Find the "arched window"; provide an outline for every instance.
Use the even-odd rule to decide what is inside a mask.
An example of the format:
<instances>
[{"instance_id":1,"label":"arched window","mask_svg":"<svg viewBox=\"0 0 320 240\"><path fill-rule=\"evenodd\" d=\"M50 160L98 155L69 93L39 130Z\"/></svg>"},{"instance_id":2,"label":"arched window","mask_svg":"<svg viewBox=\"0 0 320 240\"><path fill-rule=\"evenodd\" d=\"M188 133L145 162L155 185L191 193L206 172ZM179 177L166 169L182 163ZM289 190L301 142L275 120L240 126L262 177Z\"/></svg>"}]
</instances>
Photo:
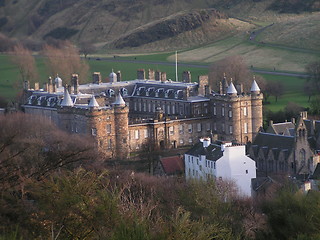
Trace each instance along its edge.
<instances>
[{"instance_id":1,"label":"arched window","mask_svg":"<svg viewBox=\"0 0 320 240\"><path fill-rule=\"evenodd\" d=\"M305 164L306 157L306 153L304 149L301 149L299 153L299 159L301 164Z\"/></svg>"}]
</instances>

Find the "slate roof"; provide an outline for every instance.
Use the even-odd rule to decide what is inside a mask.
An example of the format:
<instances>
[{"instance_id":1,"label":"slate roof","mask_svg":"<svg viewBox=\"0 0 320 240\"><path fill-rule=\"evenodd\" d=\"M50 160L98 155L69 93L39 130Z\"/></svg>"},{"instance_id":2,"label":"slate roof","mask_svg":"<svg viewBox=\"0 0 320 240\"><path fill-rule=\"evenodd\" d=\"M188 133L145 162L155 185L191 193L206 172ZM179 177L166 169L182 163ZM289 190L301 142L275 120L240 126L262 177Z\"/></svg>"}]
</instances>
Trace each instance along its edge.
<instances>
[{"instance_id":1,"label":"slate roof","mask_svg":"<svg viewBox=\"0 0 320 240\"><path fill-rule=\"evenodd\" d=\"M285 151L286 154L285 157L288 157L290 153L294 147L294 137L292 136L287 136L268 133L265 133L259 132L252 144L252 148L255 155L255 157L261 147L266 157L270 149L271 150L272 150L275 157L276 158L278 157L281 151Z\"/></svg>"},{"instance_id":2,"label":"slate roof","mask_svg":"<svg viewBox=\"0 0 320 240\"><path fill-rule=\"evenodd\" d=\"M223 156L223 152L221 150L221 145L211 144L207 147L203 147L203 143L202 142L198 142L200 143L195 144L190 150L186 152L186 154L194 156L205 155L208 160L216 161L217 160Z\"/></svg>"},{"instance_id":3,"label":"slate roof","mask_svg":"<svg viewBox=\"0 0 320 240\"><path fill-rule=\"evenodd\" d=\"M295 125L291 122L286 122L282 123L276 123L271 125L267 130L268 133L273 133L281 135L293 136L292 133L294 134Z\"/></svg>"},{"instance_id":4,"label":"slate roof","mask_svg":"<svg viewBox=\"0 0 320 240\"><path fill-rule=\"evenodd\" d=\"M169 157L161 158L160 161L164 171L167 175L172 175L182 173L184 172L184 163L183 159L179 156L171 156L173 157Z\"/></svg>"}]
</instances>

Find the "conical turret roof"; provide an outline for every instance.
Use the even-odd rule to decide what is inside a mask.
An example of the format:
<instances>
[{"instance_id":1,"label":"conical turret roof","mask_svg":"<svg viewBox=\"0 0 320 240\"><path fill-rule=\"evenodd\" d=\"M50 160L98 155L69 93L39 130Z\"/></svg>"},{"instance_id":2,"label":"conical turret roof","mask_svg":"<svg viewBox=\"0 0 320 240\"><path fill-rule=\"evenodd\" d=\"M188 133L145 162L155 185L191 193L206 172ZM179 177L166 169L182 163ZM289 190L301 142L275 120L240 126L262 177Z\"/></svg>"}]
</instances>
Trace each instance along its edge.
<instances>
[{"instance_id":1,"label":"conical turret roof","mask_svg":"<svg viewBox=\"0 0 320 240\"><path fill-rule=\"evenodd\" d=\"M119 93L116 97L116 99L114 103L112 104L114 105L125 106L125 102L122 97L120 91Z\"/></svg>"},{"instance_id":2,"label":"conical turret roof","mask_svg":"<svg viewBox=\"0 0 320 240\"><path fill-rule=\"evenodd\" d=\"M87 105L91 108L96 108L100 107L97 101L96 100L96 99L94 95L92 95L92 99L91 97L89 104Z\"/></svg>"},{"instance_id":3,"label":"conical turret roof","mask_svg":"<svg viewBox=\"0 0 320 240\"><path fill-rule=\"evenodd\" d=\"M61 106L64 107L70 107L74 106L74 104L66 87L64 90L64 97L61 103Z\"/></svg>"},{"instance_id":4,"label":"conical turret roof","mask_svg":"<svg viewBox=\"0 0 320 240\"><path fill-rule=\"evenodd\" d=\"M231 85L229 85L227 90L227 94L237 94L237 91L232 81L232 79L230 84Z\"/></svg>"},{"instance_id":5,"label":"conical turret roof","mask_svg":"<svg viewBox=\"0 0 320 240\"><path fill-rule=\"evenodd\" d=\"M260 92L260 89L256 81L255 82L255 78L252 83L251 90L251 92Z\"/></svg>"}]
</instances>

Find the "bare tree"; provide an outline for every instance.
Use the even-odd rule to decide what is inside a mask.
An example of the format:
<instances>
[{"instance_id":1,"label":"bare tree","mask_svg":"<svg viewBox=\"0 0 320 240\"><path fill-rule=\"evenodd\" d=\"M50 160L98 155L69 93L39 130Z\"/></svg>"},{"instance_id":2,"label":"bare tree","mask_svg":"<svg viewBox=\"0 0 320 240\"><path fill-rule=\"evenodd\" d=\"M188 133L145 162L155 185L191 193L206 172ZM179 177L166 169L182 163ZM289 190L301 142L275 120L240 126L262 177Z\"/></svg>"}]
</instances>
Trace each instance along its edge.
<instances>
[{"instance_id":1,"label":"bare tree","mask_svg":"<svg viewBox=\"0 0 320 240\"><path fill-rule=\"evenodd\" d=\"M89 67L85 61L80 58L79 52L77 48L69 42L65 41L63 47L59 48L54 47L50 45L45 45L43 49L43 53L47 58L47 65L50 70L52 75L58 74L64 79L70 79L70 76L74 73L80 74L80 79L86 79L88 75Z\"/></svg>"},{"instance_id":2,"label":"bare tree","mask_svg":"<svg viewBox=\"0 0 320 240\"><path fill-rule=\"evenodd\" d=\"M265 91L266 93L267 94L275 97L276 99L276 103L278 99L278 97L279 97L283 95L284 91L284 87L282 83L273 81L269 81L271 82L267 82Z\"/></svg>"},{"instance_id":3,"label":"bare tree","mask_svg":"<svg viewBox=\"0 0 320 240\"><path fill-rule=\"evenodd\" d=\"M232 77L233 82L236 86L238 83L243 85L245 91L248 91L250 88L252 83L253 75L249 70L247 66L243 57L239 56L231 56L223 59L211 65L209 69L209 81L212 88L217 90L221 81L222 81L225 76L229 82ZM264 79L260 76L255 79L260 87L264 85Z\"/></svg>"},{"instance_id":4,"label":"bare tree","mask_svg":"<svg viewBox=\"0 0 320 240\"><path fill-rule=\"evenodd\" d=\"M34 57L32 55L31 51L25 48L20 44L16 44L18 45L14 46L11 58L12 62L18 67L22 83L28 81L31 83L36 82L34 81L38 79L38 74Z\"/></svg>"},{"instance_id":5,"label":"bare tree","mask_svg":"<svg viewBox=\"0 0 320 240\"><path fill-rule=\"evenodd\" d=\"M315 82L313 81L306 81L304 87L304 89L303 89L306 95L307 93L308 97L308 102L310 102L312 96L316 95L317 91L317 87Z\"/></svg>"},{"instance_id":6,"label":"bare tree","mask_svg":"<svg viewBox=\"0 0 320 240\"><path fill-rule=\"evenodd\" d=\"M316 61L316 62L309 63L306 67L306 70L309 76L308 80L314 83L314 85L319 92L320 88L320 61Z\"/></svg>"},{"instance_id":7,"label":"bare tree","mask_svg":"<svg viewBox=\"0 0 320 240\"><path fill-rule=\"evenodd\" d=\"M80 53L84 55L85 59L86 58L88 54L94 53L96 50L96 48L92 43L88 42L81 42L79 46L80 48Z\"/></svg>"},{"instance_id":8,"label":"bare tree","mask_svg":"<svg viewBox=\"0 0 320 240\"><path fill-rule=\"evenodd\" d=\"M79 162L83 164L93 159L97 158L93 146L88 139L83 136L73 136L61 131L47 119L16 113L9 116L0 116L0 190L14 189L14 187L19 187L22 194L24 191L24 184L27 179L40 179L56 169L66 167Z\"/></svg>"}]
</instances>

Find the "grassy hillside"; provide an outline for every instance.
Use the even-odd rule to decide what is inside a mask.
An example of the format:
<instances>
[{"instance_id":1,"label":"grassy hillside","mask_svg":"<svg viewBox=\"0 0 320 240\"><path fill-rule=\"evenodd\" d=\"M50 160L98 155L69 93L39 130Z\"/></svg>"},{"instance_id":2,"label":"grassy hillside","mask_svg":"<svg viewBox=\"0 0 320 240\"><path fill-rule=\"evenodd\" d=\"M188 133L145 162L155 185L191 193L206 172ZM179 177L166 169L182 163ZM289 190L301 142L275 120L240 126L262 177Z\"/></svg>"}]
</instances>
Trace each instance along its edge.
<instances>
[{"instance_id":1,"label":"grassy hillside","mask_svg":"<svg viewBox=\"0 0 320 240\"><path fill-rule=\"evenodd\" d=\"M52 0L19 0L11 1L5 0L0 7L0 31L14 37L23 38L27 37L38 40L50 36L55 38L68 39L76 42L91 41L101 45L108 43L125 36L130 32L136 32L138 28L183 11L187 12L194 9L202 9L214 8L232 18L237 18L257 24L264 24L272 22L280 22L284 24L288 18L299 18L302 23L307 11L319 11L319 6L315 0L303 0L287 1L265 0L261 1L243 0L200 0L196 1L184 0L151 0L147 1L139 0L66 0L62 1ZM172 49L179 45L180 40L184 40L182 47L189 47L209 41L215 41L230 35L234 29L229 27L233 24L228 23L217 28L216 32L220 32L219 36L209 36L212 28L200 34L203 28L179 36L175 36L171 39L153 42L145 45L142 49L150 51L156 45L159 51L166 49L172 45ZM305 35L312 34L319 24L315 20L313 26L303 25ZM310 38L306 38L304 46L315 45ZM299 44L299 41L292 41L293 44ZM294 29L298 32L302 29ZM292 35L286 38L291 39Z\"/></svg>"},{"instance_id":2,"label":"grassy hillside","mask_svg":"<svg viewBox=\"0 0 320 240\"><path fill-rule=\"evenodd\" d=\"M320 36L319 32L320 26L320 13L318 12L307 15L297 16L294 18L289 18L285 21L279 22L268 28L259 35L258 40L261 41L289 46L316 50L320 52Z\"/></svg>"}]
</instances>

